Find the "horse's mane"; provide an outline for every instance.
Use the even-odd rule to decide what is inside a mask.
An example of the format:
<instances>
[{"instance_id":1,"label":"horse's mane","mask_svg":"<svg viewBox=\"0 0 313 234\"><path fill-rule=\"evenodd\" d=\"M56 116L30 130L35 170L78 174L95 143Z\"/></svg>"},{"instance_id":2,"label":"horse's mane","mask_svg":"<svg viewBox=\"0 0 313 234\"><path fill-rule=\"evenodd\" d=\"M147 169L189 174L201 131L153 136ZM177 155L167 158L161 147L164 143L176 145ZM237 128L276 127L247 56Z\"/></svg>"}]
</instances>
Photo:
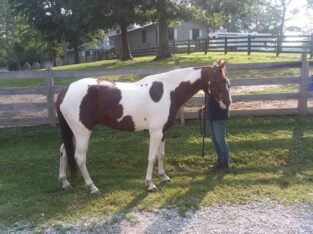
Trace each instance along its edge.
<instances>
[{"instance_id":1,"label":"horse's mane","mask_svg":"<svg viewBox=\"0 0 313 234\"><path fill-rule=\"evenodd\" d=\"M179 81L182 81L189 78L188 75L190 73L196 72L196 71L193 67L189 67L187 68L183 68L170 71L158 74L151 75L147 76L140 80L135 83L144 83L153 81L157 80L158 81L165 81L165 82L170 79L172 80L175 79L179 79ZM183 75L179 75L180 72Z\"/></svg>"}]
</instances>

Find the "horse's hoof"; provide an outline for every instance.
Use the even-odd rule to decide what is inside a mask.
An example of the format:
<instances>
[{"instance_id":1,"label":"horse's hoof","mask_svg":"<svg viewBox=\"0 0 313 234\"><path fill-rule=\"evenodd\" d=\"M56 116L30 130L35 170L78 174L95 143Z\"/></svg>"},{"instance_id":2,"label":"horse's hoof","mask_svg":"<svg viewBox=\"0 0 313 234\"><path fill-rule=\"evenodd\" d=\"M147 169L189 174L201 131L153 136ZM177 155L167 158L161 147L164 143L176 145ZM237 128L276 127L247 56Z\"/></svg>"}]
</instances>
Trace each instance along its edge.
<instances>
[{"instance_id":1,"label":"horse's hoof","mask_svg":"<svg viewBox=\"0 0 313 234\"><path fill-rule=\"evenodd\" d=\"M101 192L97 189L95 190L93 190L89 193L92 195L99 195L100 193Z\"/></svg>"},{"instance_id":2,"label":"horse's hoof","mask_svg":"<svg viewBox=\"0 0 313 234\"><path fill-rule=\"evenodd\" d=\"M166 174L160 174L159 177L160 178L162 182L171 182L170 176L169 178Z\"/></svg>"},{"instance_id":3,"label":"horse's hoof","mask_svg":"<svg viewBox=\"0 0 313 234\"><path fill-rule=\"evenodd\" d=\"M150 192L156 192L158 190L157 187L153 184L151 185L146 187L147 191Z\"/></svg>"},{"instance_id":4,"label":"horse's hoof","mask_svg":"<svg viewBox=\"0 0 313 234\"><path fill-rule=\"evenodd\" d=\"M73 187L69 184L62 186L63 191L66 191L72 188Z\"/></svg>"},{"instance_id":5,"label":"horse's hoof","mask_svg":"<svg viewBox=\"0 0 313 234\"><path fill-rule=\"evenodd\" d=\"M150 193L155 192L158 190L157 187L152 188L148 189L148 192L152 192Z\"/></svg>"}]
</instances>

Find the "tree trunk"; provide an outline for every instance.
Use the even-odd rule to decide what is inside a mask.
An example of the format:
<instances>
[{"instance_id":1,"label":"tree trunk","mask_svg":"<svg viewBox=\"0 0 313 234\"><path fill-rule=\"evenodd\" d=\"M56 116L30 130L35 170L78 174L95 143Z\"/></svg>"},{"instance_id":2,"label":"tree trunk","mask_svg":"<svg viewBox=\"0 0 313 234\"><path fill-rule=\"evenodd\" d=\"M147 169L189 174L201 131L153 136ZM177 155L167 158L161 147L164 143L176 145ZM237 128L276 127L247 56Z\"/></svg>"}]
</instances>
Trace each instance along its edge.
<instances>
[{"instance_id":1,"label":"tree trunk","mask_svg":"<svg viewBox=\"0 0 313 234\"><path fill-rule=\"evenodd\" d=\"M168 40L168 25L167 20L165 16L166 7L166 3L165 0L159 0L158 3L159 12L161 12L161 13L158 20L158 26L159 32L158 36L159 40L159 46L158 53L155 59L162 59L171 57L171 54L169 49Z\"/></svg>"},{"instance_id":2,"label":"tree trunk","mask_svg":"<svg viewBox=\"0 0 313 234\"><path fill-rule=\"evenodd\" d=\"M171 57L171 54L169 49L168 40L168 26L165 20L160 20L158 25L159 29L159 47L157 57L154 59L162 59Z\"/></svg>"},{"instance_id":3,"label":"tree trunk","mask_svg":"<svg viewBox=\"0 0 313 234\"><path fill-rule=\"evenodd\" d=\"M74 45L74 62L75 64L79 64L79 48L78 44L76 45Z\"/></svg>"},{"instance_id":4,"label":"tree trunk","mask_svg":"<svg viewBox=\"0 0 313 234\"><path fill-rule=\"evenodd\" d=\"M122 23L120 24L121 32L122 47L122 51L120 60L124 61L128 60L132 60L133 59L131 54L128 42L127 25L128 24Z\"/></svg>"}]
</instances>

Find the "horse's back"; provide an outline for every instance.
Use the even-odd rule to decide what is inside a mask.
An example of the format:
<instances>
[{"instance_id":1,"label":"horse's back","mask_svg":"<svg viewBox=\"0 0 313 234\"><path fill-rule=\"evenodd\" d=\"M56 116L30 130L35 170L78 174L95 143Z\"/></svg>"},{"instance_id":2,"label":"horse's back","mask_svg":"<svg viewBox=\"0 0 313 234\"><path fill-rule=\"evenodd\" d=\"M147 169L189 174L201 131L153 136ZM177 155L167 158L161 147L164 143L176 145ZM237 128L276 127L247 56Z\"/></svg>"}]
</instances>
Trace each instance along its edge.
<instances>
[{"instance_id":1,"label":"horse's back","mask_svg":"<svg viewBox=\"0 0 313 234\"><path fill-rule=\"evenodd\" d=\"M62 112L66 119L74 125L87 128L89 130L91 130L95 124L99 123L112 128L129 131L148 129L149 126L147 122L149 118L149 101L146 97L146 90L138 88L135 83L113 83L106 81L99 80L91 78L85 78L72 83L69 87L60 106Z\"/></svg>"}]
</instances>

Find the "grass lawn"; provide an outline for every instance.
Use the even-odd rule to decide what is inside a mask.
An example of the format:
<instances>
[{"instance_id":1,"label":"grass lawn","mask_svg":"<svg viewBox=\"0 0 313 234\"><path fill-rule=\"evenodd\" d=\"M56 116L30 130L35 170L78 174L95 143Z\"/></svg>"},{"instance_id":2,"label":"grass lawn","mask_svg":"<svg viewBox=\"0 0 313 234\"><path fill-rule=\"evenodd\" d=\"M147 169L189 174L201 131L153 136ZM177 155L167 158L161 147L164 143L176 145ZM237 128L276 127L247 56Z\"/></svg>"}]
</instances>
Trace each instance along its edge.
<instances>
[{"instance_id":1,"label":"grass lawn","mask_svg":"<svg viewBox=\"0 0 313 234\"><path fill-rule=\"evenodd\" d=\"M174 67L175 62L178 58L182 67L208 65L212 64L216 59L220 59L222 58L227 60L229 64L233 64L271 62L296 61L300 59L299 54L282 54L278 57L273 53L253 53L249 56L243 52L231 52L226 55L221 52L211 52L206 55L201 52L199 52L189 54L176 54L171 58L159 61L154 61L154 56L148 56L136 57L130 61L106 60L95 62L55 67L54 70L92 69L109 68L136 67ZM243 71L229 71L227 75L232 79L245 78L258 78L271 77L294 76L298 76L300 73L298 68L291 68L289 69L255 70ZM0 79L0 87L34 87L43 86L43 78L30 78L26 79ZM144 76L132 75L125 76L119 75L113 75L100 77L100 78L110 81L118 81L133 82L142 78ZM67 85L81 77L59 77L55 78L55 85ZM311 73L313 73L313 68L311 68Z\"/></svg>"},{"instance_id":2,"label":"grass lawn","mask_svg":"<svg viewBox=\"0 0 313 234\"><path fill-rule=\"evenodd\" d=\"M215 60L220 59L226 59L229 64L254 63L270 62L274 62L295 61L300 60L300 54L282 54L278 56L274 53L253 53L249 56L243 52L230 52L226 55L222 52L210 52L206 55L202 52L196 52L189 54L175 54L170 58L162 60L154 61L155 56L148 56L136 57L132 60L128 61L110 60L106 60L95 62L86 63L63 66L57 67L53 69L58 70L86 69L95 68L109 68L130 67L134 67L138 66L145 67L156 67L163 66L172 67L175 65L175 61L179 59L180 66L186 67L187 66L193 66L208 65L212 64Z\"/></svg>"},{"instance_id":3,"label":"grass lawn","mask_svg":"<svg viewBox=\"0 0 313 234\"><path fill-rule=\"evenodd\" d=\"M197 121L187 122L186 126L177 125L168 132L166 143L166 169L173 182L161 183L155 170L155 182L159 189L157 193L147 193L144 189L144 179L147 165L148 137L147 132L127 133L116 131L98 126L93 133L88 154L87 165L92 178L102 193L97 196L90 196L84 186L82 176L78 181L78 185L65 193L57 181L59 160L58 151L60 140L58 129L43 127L0 129L0 228L15 223L30 223L35 227L47 224L52 225L59 221L70 222L80 219L93 217L98 218L105 217L121 212L127 214L134 210L149 210L170 205L178 206L182 213L189 208L197 209L201 206L213 204L222 204L228 202L237 203L251 201L261 201L268 198L288 204L292 204L304 202L313 205L313 119L296 117L270 117L266 118L233 118L229 121L228 135L231 157L232 172L224 176L215 174L208 169L208 165L214 163L216 159L211 142L207 139L207 154L203 159L200 155L201 140Z\"/></svg>"}]
</instances>

